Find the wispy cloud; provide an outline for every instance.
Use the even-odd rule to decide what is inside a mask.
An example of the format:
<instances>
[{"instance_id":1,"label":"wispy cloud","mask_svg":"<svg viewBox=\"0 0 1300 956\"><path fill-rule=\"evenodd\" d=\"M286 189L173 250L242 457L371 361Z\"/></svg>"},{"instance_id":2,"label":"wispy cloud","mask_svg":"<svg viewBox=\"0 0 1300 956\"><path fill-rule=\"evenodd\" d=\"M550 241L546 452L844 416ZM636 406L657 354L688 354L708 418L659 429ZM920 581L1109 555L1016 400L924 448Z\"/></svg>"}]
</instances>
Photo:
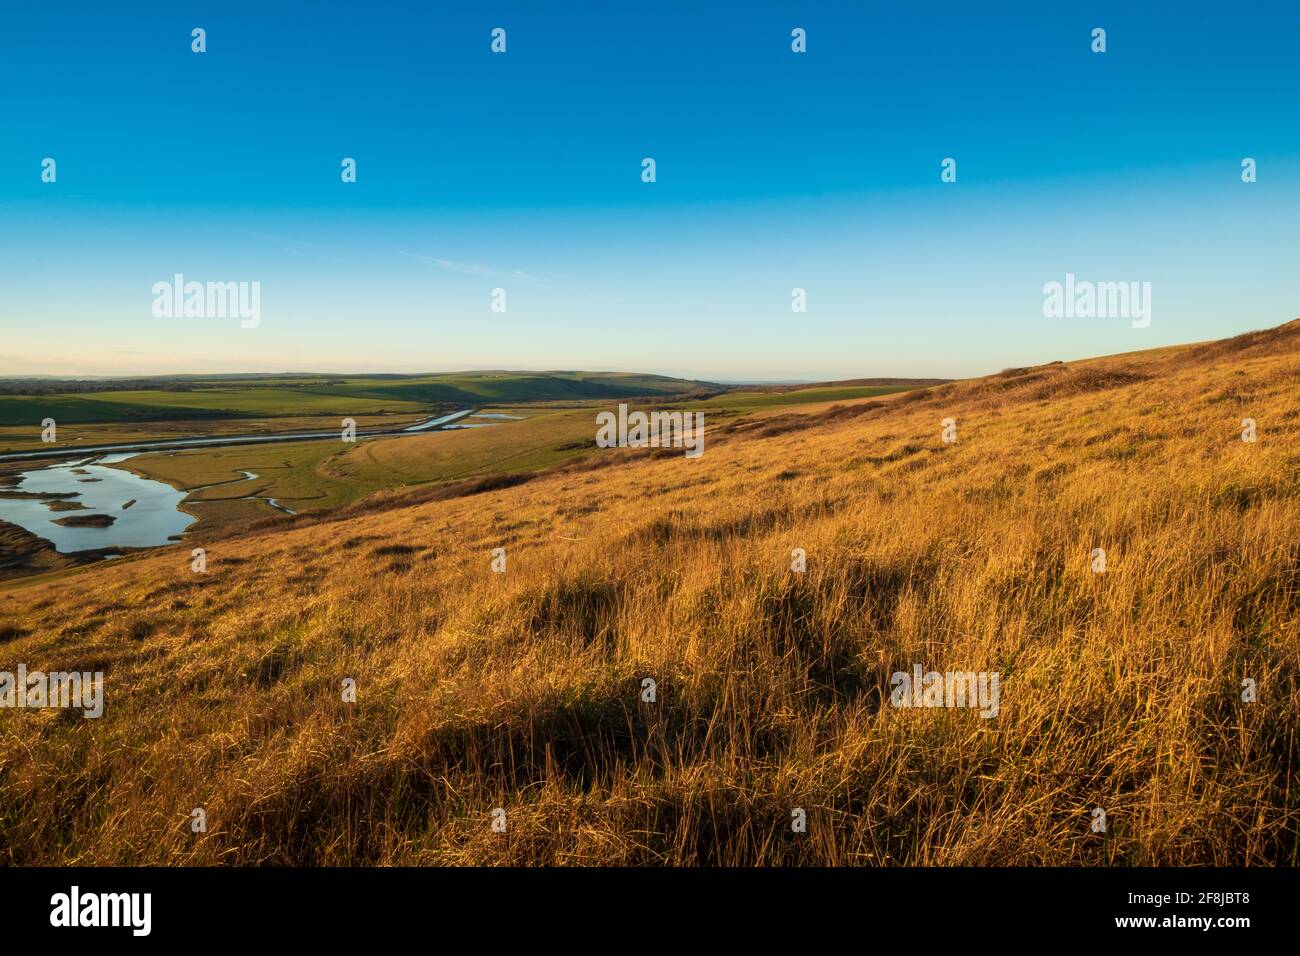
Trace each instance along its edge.
<instances>
[{"instance_id":1,"label":"wispy cloud","mask_svg":"<svg viewBox=\"0 0 1300 956\"><path fill-rule=\"evenodd\" d=\"M399 250L400 255L452 272L460 274L490 277L517 278L534 281L548 282L560 277L550 273L530 273L520 269L508 270L496 268L485 264L461 262Z\"/></svg>"}]
</instances>

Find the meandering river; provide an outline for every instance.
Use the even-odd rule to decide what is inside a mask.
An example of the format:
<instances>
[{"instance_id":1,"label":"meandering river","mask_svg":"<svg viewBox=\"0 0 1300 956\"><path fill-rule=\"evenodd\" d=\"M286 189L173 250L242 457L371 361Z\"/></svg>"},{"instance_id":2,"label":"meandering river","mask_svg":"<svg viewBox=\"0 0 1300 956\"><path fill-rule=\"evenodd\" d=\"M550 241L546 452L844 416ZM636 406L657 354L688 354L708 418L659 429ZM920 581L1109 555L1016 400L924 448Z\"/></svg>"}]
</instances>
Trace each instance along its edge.
<instances>
[{"instance_id":1,"label":"meandering river","mask_svg":"<svg viewBox=\"0 0 1300 956\"><path fill-rule=\"evenodd\" d=\"M16 484L0 486L0 519L47 540L61 553L119 547L157 547L176 540L199 519L179 509L188 494L202 489L177 490L168 484L110 466L141 453L193 447L217 447L263 442L339 438L338 431L263 436L218 436L81 448L56 446L43 451L0 455L0 461L73 456L76 460L22 471ZM472 408L400 428L359 433L357 439L420 433L428 430L457 427L454 423L476 412ZM293 510L273 498L261 498L277 509L293 515ZM244 477L233 481L257 479L256 473L243 472Z\"/></svg>"},{"instance_id":2,"label":"meandering river","mask_svg":"<svg viewBox=\"0 0 1300 956\"><path fill-rule=\"evenodd\" d=\"M71 457L83 457L91 454L154 451L200 447L220 447L259 443L297 441L340 437L341 431L335 430L300 433L260 435L200 436L182 439L156 440L83 447L72 444L53 444L41 450L0 454L0 462L6 461ZM474 414L475 409L467 409L404 427L357 432L357 439L408 434L443 427L450 423Z\"/></svg>"}]
</instances>

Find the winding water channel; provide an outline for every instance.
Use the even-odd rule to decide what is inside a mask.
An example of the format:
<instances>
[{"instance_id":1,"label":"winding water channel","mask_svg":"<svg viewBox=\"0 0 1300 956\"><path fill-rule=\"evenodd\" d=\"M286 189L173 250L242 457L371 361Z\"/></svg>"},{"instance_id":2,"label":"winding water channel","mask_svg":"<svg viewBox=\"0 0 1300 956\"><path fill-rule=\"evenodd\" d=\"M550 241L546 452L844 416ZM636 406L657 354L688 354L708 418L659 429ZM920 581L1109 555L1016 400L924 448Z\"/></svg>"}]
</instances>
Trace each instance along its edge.
<instances>
[{"instance_id":1,"label":"winding water channel","mask_svg":"<svg viewBox=\"0 0 1300 956\"><path fill-rule=\"evenodd\" d=\"M54 444L37 451L0 453L0 462L7 461L75 457L83 457L91 454L152 451L198 447L221 447L245 444L307 440L340 437L340 429L325 431L264 435L201 436L182 439L158 440L130 443L118 443L95 446L62 445ZM475 413L475 409L466 409L405 427L356 432L358 439L385 436L394 436L439 428Z\"/></svg>"},{"instance_id":2,"label":"winding water channel","mask_svg":"<svg viewBox=\"0 0 1300 956\"><path fill-rule=\"evenodd\" d=\"M13 484L0 484L0 520L16 525L50 542L61 553L120 547L157 547L177 540L199 519L179 509L187 496L208 486L183 490L114 466L140 453L200 447L212 448L264 442L338 438L339 431L263 436L216 436L87 447L55 447L47 450L0 455L0 461L69 457L74 460L36 467L18 474ZM401 428L357 433L357 439L422 433L433 429L456 428L456 422L476 412L470 408ZM289 515L296 512L273 497L250 495ZM242 477L216 483L223 485L258 479L257 473L242 471Z\"/></svg>"}]
</instances>

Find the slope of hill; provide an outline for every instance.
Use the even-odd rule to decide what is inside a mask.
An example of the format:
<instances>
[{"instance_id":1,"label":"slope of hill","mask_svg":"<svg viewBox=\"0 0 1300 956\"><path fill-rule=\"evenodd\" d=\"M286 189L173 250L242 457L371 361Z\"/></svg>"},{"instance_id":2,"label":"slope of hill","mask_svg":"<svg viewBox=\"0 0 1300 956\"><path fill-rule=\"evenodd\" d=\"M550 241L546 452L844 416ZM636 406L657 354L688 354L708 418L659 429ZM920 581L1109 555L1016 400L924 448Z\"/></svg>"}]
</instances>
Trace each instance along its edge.
<instances>
[{"instance_id":1,"label":"slope of hill","mask_svg":"<svg viewBox=\"0 0 1300 956\"><path fill-rule=\"evenodd\" d=\"M1297 864L1300 826L1300 323L1221 342L1024 369L808 414L753 415L710 431L702 459L675 452L602 451L544 474L385 494L331 514L291 518L210 545L207 574L193 574L186 545L3 591L0 668L104 670L105 713L98 721L56 711L0 711L0 860L10 863L264 863ZM999 712L891 706L891 675L914 667L1000 673ZM191 831L192 809L206 810L207 832ZM791 571L793 549L806 551L806 572ZM505 548L506 571L492 571L493 548Z\"/></svg>"}]
</instances>

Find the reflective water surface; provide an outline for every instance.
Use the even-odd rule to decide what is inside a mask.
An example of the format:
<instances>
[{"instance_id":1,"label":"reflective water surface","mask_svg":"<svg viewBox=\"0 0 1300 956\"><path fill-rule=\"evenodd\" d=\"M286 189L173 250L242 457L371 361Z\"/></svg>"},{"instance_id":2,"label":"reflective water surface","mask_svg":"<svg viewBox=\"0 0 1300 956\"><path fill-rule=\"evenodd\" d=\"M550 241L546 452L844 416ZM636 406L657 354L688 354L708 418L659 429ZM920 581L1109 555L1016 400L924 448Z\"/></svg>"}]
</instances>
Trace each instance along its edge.
<instances>
[{"instance_id":1,"label":"reflective water surface","mask_svg":"<svg viewBox=\"0 0 1300 956\"><path fill-rule=\"evenodd\" d=\"M19 526L51 542L62 553L110 547L149 547L162 545L180 535L198 519L177 509L187 494L163 483L106 465L130 458L132 454L115 454L93 460L86 459L25 471L17 485L0 487L0 519ZM61 519L104 514L115 519L108 527L70 527L54 523ZM74 496L60 499L18 498L3 497L8 493L50 493ZM73 510L51 510L56 499L84 506Z\"/></svg>"}]
</instances>

